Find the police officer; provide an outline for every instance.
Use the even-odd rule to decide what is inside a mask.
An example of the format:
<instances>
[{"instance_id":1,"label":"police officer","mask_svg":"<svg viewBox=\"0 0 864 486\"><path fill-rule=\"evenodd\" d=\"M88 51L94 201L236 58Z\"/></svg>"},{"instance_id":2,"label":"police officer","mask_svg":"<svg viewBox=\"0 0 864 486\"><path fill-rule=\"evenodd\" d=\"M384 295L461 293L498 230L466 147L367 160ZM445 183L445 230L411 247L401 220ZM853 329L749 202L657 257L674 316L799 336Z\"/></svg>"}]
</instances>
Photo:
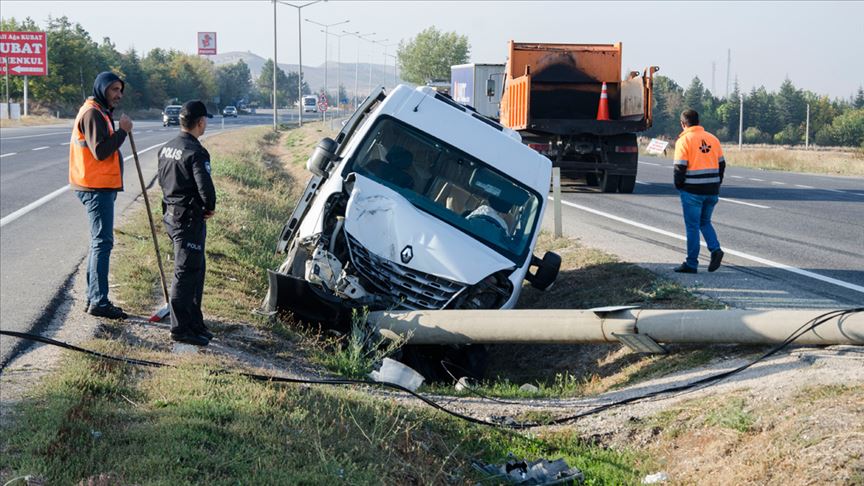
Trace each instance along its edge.
<instances>
[{"instance_id":1,"label":"police officer","mask_svg":"<svg viewBox=\"0 0 864 486\"><path fill-rule=\"evenodd\" d=\"M163 222L173 244L175 269L169 298L172 340L202 346L207 345L213 336L204 324L201 306L205 274L205 258L206 220L215 214L216 195L211 176L210 156L198 140L207 128L207 120L212 117L201 100L191 100L183 105L179 116L181 133L160 149L158 159L158 179L163 192Z\"/></svg>"}]
</instances>

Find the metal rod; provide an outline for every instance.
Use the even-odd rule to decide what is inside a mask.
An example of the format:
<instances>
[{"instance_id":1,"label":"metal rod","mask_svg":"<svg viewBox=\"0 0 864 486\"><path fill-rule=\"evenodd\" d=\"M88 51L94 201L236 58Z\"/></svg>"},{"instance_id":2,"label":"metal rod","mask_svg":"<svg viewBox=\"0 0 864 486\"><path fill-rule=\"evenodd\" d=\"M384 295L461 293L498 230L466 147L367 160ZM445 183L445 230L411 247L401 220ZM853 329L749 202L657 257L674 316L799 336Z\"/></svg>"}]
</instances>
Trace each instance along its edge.
<instances>
[{"instance_id":1,"label":"metal rod","mask_svg":"<svg viewBox=\"0 0 864 486\"><path fill-rule=\"evenodd\" d=\"M809 149L809 137L810 115L810 105L809 102L806 106L806 117L805 140L805 149Z\"/></svg>"},{"instance_id":2,"label":"metal rod","mask_svg":"<svg viewBox=\"0 0 864 486\"><path fill-rule=\"evenodd\" d=\"M553 167L552 172L553 200L554 237L558 238L562 237L563 233L562 228L561 190L561 182L560 167Z\"/></svg>"},{"instance_id":3,"label":"metal rod","mask_svg":"<svg viewBox=\"0 0 864 486\"><path fill-rule=\"evenodd\" d=\"M278 131L277 116L278 109L277 96L277 71L278 67L277 58L277 25L276 18L277 4L276 0L273 0L273 27L274 45L273 68L273 83L272 90L273 112L273 130Z\"/></svg>"},{"instance_id":4,"label":"metal rod","mask_svg":"<svg viewBox=\"0 0 864 486\"><path fill-rule=\"evenodd\" d=\"M739 93L739 141L738 146L739 144L739 150L742 150L743 140L743 108L744 98L743 93Z\"/></svg>"},{"instance_id":5,"label":"metal rod","mask_svg":"<svg viewBox=\"0 0 864 486\"><path fill-rule=\"evenodd\" d=\"M157 235L155 227L141 167L138 154L134 140L133 134L129 132L128 137L133 154L139 180L144 200L150 228L154 246L163 294L166 305L169 305L169 296L159 248Z\"/></svg>"},{"instance_id":6,"label":"metal rod","mask_svg":"<svg viewBox=\"0 0 864 486\"><path fill-rule=\"evenodd\" d=\"M24 77L23 92L23 97L24 103L23 114L26 118L28 115L28 92L29 76L25 75ZM809 110L809 104L808 107Z\"/></svg>"}]
</instances>

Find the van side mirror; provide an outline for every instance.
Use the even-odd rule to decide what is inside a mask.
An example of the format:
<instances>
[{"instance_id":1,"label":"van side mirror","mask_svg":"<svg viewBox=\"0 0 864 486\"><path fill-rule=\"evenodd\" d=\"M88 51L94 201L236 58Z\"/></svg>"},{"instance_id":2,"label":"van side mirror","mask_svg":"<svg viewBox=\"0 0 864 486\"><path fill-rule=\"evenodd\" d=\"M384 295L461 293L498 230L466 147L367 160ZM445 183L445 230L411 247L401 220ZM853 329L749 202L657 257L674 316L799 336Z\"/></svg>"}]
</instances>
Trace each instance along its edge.
<instances>
[{"instance_id":1,"label":"van side mirror","mask_svg":"<svg viewBox=\"0 0 864 486\"><path fill-rule=\"evenodd\" d=\"M336 153L338 145L335 141L330 138L323 138L317 145L311 156L307 161L307 169L315 175L323 178L327 174L329 163L337 158Z\"/></svg>"},{"instance_id":2,"label":"van side mirror","mask_svg":"<svg viewBox=\"0 0 864 486\"><path fill-rule=\"evenodd\" d=\"M490 78L486 80L486 95L491 98L495 96L496 88L495 84L495 80Z\"/></svg>"},{"instance_id":3,"label":"van side mirror","mask_svg":"<svg viewBox=\"0 0 864 486\"><path fill-rule=\"evenodd\" d=\"M557 254L551 252L547 252L542 259L532 255L531 266L537 266L535 273L528 272L525 277L533 287L539 290L544 291L550 288L557 278L561 264L561 257Z\"/></svg>"}]
</instances>

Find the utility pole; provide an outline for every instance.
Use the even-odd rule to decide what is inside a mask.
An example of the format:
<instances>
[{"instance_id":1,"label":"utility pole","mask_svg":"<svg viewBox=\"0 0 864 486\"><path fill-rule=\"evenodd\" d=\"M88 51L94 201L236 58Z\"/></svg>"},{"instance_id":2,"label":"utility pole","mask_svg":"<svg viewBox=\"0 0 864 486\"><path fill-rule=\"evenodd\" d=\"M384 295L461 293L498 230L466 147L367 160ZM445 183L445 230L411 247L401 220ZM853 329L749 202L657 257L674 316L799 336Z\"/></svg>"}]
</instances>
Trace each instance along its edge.
<instances>
[{"instance_id":1,"label":"utility pole","mask_svg":"<svg viewBox=\"0 0 864 486\"><path fill-rule=\"evenodd\" d=\"M274 132L278 130L277 117L278 119L277 88L277 71L278 67L277 58L277 32L276 11L277 4L276 0L273 0L273 24L274 44L273 67L273 81L272 90L273 112L273 128Z\"/></svg>"},{"instance_id":2,"label":"utility pole","mask_svg":"<svg viewBox=\"0 0 864 486\"><path fill-rule=\"evenodd\" d=\"M328 24L325 24L306 18L306 21L319 26L324 27L325 39L324 49L325 55L325 65L324 88L325 100L328 94L328 72L329 68L328 57L328 53L329 27L340 25L350 22L350 20L346 20ZM326 110L323 114L324 121L326 121ZM338 99L337 104L338 106Z\"/></svg>"},{"instance_id":3,"label":"utility pole","mask_svg":"<svg viewBox=\"0 0 864 486\"><path fill-rule=\"evenodd\" d=\"M739 93L739 147L739 151L742 150L743 140L743 108L744 98L743 93Z\"/></svg>"},{"instance_id":4,"label":"utility pole","mask_svg":"<svg viewBox=\"0 0 864 486\"><path fill-rule=\"evenodd\" d=\"M807 103L806 108L806 112L805 145L805 150L810 148L809 147L809 136L810 114L810 103Z\"/></svg>"},{"instance_id":5,"label":"utility pole","mask_svg":"<svg viewBox=\"0 0 864 486\"><path fill-rule=\"evenodd\" d=\"M298 126L302 126L302 111L303 113L302 98L303 95L302 90L303 83L302 66L302 25L301 10L304 8L319 2L323 0L314 0L301 5L296 5L282 1L278 2L294 8L297 10L298 20L298 97ZM274 60L274 69L277 67Z\"/></svg>"},{"instance_id":6,"label":"utility pole","mask_svg":"<svg viewBox=\"0 0 864 486\"><path fill-rule=\"evenodd\" d=\"M725 98L728 99L729 95L730 80L731 58L731 49L727 49L727 62L726 85L726 91Z\"/></svg>"},{"instance_id":7,"label":"utility pole","mask_svg":"<svg viewBox=\"0 0 864 486\"><path fill-rule=\"evenodd\" d=\"M338 40L337 45L337 88L336 92L337 102L337 116L341 115L341 100L340 91L342 86L341 71L342 73L341 64L341 41L344 36L348 35L352 35L354 33L343 31L343 34L328 34L337 37Z\"/></svg>"}]
</instances>

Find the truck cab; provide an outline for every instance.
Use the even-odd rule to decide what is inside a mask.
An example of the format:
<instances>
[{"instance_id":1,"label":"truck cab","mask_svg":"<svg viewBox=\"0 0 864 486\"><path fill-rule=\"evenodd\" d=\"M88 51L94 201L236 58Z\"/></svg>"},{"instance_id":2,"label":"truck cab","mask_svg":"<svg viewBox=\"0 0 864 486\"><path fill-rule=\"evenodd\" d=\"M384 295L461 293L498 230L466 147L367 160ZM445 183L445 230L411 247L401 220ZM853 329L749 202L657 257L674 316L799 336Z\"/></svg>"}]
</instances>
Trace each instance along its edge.
<instances>
[{"instance_id":1,"label":"truck cab","mask_svg":"<svg viewBox=\"0 0 864 486\"><path fill-rule=\"evenodd\" d=\"M541 259L532 255L548 196L551 173L551 161L522 144L518 134L458 104L429 87L410 88L401 84L387 95L381 87L369 96L342 128L335 140L326 138L319 143L306 165L313 175L278 240L277 252L287 255L280 267L268 271L269 289L263 310L271 314L289 310L295 318L307 322L339 323L355 308L420 310L427 309L493 309L514 307L525 279L543 290L555 282L561 258L549 252Z\"/></svg>"}]
</instances>

